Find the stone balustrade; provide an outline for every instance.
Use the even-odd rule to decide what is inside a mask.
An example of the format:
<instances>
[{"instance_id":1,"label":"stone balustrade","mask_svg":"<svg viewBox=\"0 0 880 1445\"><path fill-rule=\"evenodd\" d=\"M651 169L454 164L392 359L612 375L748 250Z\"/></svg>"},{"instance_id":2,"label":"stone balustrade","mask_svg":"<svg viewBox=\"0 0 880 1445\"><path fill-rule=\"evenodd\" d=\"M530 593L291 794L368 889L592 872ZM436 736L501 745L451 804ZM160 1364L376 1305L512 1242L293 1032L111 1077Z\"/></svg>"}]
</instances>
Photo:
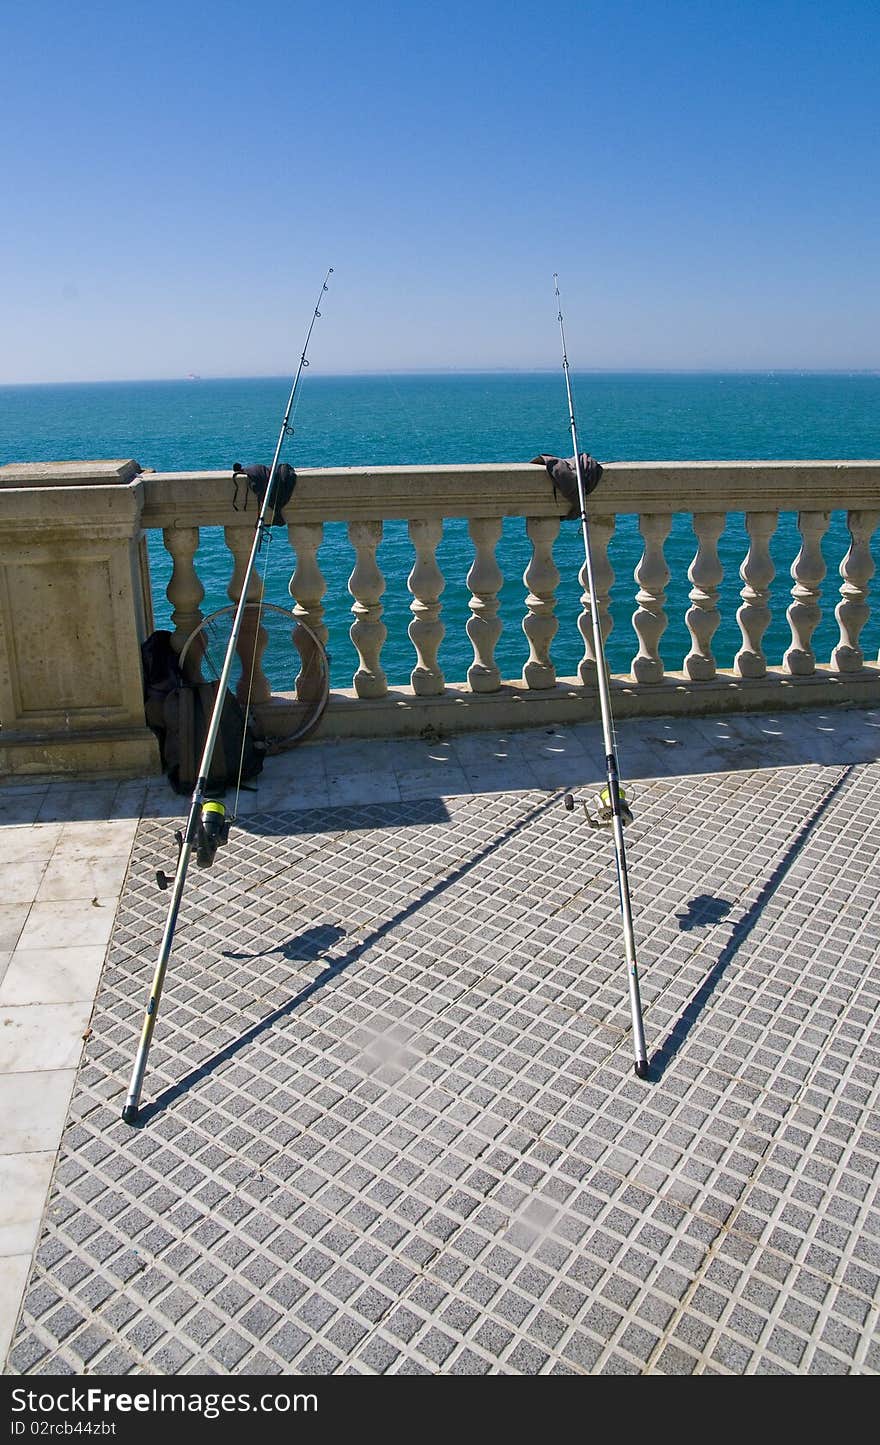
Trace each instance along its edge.
<instances>
[{"instance_id":1,"label":"stone balustrade","mask_svg":"<svg viewBox=\"0 0 880 1445\"><path fill-rule=\"evenodd\" d=\"M334 650L325 604L328 586L318 557L327 524L344 523L355 560L347 583L351 599L347 631L357 657L350 687L335 690L321 726L323 735L439 732L479 726L512 727L597 716L592 616L595 607L606 639L613 629L611 591L615 578L615 532L622 517L636 517L641 543L632 596L634 648L628 673L611 676L615 713L700 713L880 701L880 663L861 644L870 617L871 543L880 523L880 461L611 463L589 503L596 594L591 596L585 566L580 571L581 596L577 616L559 612L556 552L565 503L556 499L543 469L525 464L301 470L294 499L288 506L289 588L295 611ZM196 566L202 528L222 528L230 559L227 596L238 600L257 510L237 511L229 472L142 473L134 475L120 473L111 484L131 494L127 560L137 554L141 583L130 582L126 630L110 612L104 617L130 667L132 641L152 625L149 575L142 538L159 532L171 561L166 600L178 647L202 618L205 586ZM36 517L40 507L20 502L33 477L16 480L23 469L0 468L0 556L6 579L0 615L8 639L0 695L5 769L16 769L16 745L24 746L27 716L14 689L27 674L27 657L16 650L16 635L35 645L9 601L25 516ZM413 660L409 686L389 685L382 659L388 636L383 601L387 582L377 557L386 522L406 522L410 548L408 637ZM523 518L529 556L521 578L524 661L520 678L504 678L495 656L502 628L498 601L505 582L497 551L507 518ZM796 516L798 543L789 563L792 581L785 613L791 643L779 658L765 655L775 572L771 546L781 515ZM738 651L718 660L712 644L722 620L723 542L732 518L745 519L746 549L739 566ZM443 611L444 590L452 583L468 588L466 632L473 658L464 678L445 678L438 656L448 626ZM670 577L666 542L680 513L689 517L695 544L686 579ZM850 542L839 559L840 585L827 580L822 544L834 513L844 516ZM437 557L447 520L463 518L469 539L452 577L443 573ZM582 638L583 654L573 675L558 678L552 652L560 630ZM664 663L670 609L681 605L690 648ZM828 657L816 657L813 636L832 605L839 639ZM257 660L255 698L269 706L271 690ZM25 747L18 755L20 768L37 766ZM43 546L57 546L62 564L62 538L53 533ZM99 501L91 481L86 511ZM48 497L54 486L43 478L36 483ZM257 598L261 584L255 577L249 595Z\"/></svg>"},{"instance_id":2,"label":"stone balustrade","mask_svg":"<svg viewBox=\"0 0 880 1445\"><path fill-rule=\"evenodd\" d=\"M375 733L490 725L507 726L596 715L592 609L597 607L605 638L611 633L614 535L619 516L637 516L643 551L634 573L632 624L636 646L628 674L612 677L617 713L703 712L811 705L825 701L880 700L877 657L865 658L858 642L869 616L868 587L874 568L869 544L880 523L880 462L611 463L589 504L596 597L591 597L584 566L579 616L560 616L556 597L560 576L554 557L562 510L542 469L527 465L301 471L286 530L295 564L289 584L297 613L330 642L323 603L328 587L317 558L327 523L344 522L354 555L348 632L359 659L348 689L336 691L323 726L325 733ZM192 626L202 588L194 568L194 534L199 526L229 526L232 494L226 473L146 475L143 526L160 528L174 565L167 595L180 641ZM406 520L412 551L409 636L413 662L409 687L389 686L382 660L388 634L382 606L386 582L376 557L386 522ZM505 580L497 556L505 518L523 517L530 554L523 576L522 626L527 652L520 678L504 678L494 656L502 628L498 600ZM670 575L665 549L674 519L684 512L691 520L695 542L684 618L691 647L673 670L662 659ZM725 668L713 654L723 570L718 548L729 519L742 514L749 543L739 569L741 603L736 614L742 645ZM801 545L791 560L792 589L786 614L791 642L783 657L768 659L762 643L770 621L771 540L785 512L796 514ZM839 561L842 584L834 596L840 639L830 658L817 659L810 642L822 616L822 540L833 512L844 513L852 544ZM464 578L469 593L466 632L474 656L465 677L446 679L437 657L444 634L443 591ZM454 578L444 576L436 559L446 520L465 518L470 545ZM552 653L559 628L580 630L584 653L572 677L557 677Z\"/></svg>"}]
</instances>

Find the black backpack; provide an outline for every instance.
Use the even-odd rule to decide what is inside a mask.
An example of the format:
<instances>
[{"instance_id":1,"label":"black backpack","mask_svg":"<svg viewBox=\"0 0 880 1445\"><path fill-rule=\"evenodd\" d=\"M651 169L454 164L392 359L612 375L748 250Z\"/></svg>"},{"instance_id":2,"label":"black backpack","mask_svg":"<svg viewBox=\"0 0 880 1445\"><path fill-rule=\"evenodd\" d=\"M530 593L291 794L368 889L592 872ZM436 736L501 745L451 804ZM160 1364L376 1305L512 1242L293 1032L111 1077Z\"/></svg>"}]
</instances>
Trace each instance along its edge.
<instances>
[{"instance_id":1,"label":"black backpack","mask_svg":"<svg viewBox=\"0 0 880 1445\"><path fill-rule=\"evenodd\" d=\"M146 722L158 736L163 766L173 787L178 793L192 793L198 778L198 771L217 696L218 682L187 682L182 674L177 657L171 646L171 632L158 631L152 634L142 646ZM235 696L227 689L206 786L211 792L254 778L262 770L266 746Z\"/></svg>"}]
</instances>

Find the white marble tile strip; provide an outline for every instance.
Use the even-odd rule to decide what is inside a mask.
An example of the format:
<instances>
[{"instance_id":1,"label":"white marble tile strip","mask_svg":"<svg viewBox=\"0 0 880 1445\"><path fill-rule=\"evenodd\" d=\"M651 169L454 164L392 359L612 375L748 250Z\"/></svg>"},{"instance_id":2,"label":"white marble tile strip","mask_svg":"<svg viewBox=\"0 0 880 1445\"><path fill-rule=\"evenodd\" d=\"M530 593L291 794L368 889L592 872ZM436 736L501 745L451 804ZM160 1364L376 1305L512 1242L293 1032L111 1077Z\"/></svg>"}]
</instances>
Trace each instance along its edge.
<instances>
[{"instance_id":1,"label":"white marble tile strip","mask_svg":"<svg viewBox=\"0 0 880 1445\"><path fill-rule=\"evenodd\" d=\"M4 826L0 832L0 1036L0 1357L5 1358L15 1326L92 1009L137 826L137 815L111 820L109 815L133 793L123 785L108 784L90 788L49 785L34 793L4 787L4 804L31 798L31 816L27 822L8 822L23 811L3 807Z\"/></svg>"}]
</instances>

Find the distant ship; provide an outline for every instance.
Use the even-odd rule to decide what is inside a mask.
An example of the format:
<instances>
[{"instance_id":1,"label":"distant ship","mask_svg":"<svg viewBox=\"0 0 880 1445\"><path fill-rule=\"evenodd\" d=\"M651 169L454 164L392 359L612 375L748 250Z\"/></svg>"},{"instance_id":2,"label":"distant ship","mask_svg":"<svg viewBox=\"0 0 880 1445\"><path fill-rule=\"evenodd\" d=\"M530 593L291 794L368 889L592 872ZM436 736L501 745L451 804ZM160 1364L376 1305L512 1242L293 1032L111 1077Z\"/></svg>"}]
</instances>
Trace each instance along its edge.
<instances>
[{"instance_id":1,"label":"distant ship","mask_svg":"<svg viewBox=\"0 0 880 1445\"><path fill-rule=\"evenodd\" d=\"M191 372L190 371L187 375L186 379L193 381L199 380L201 379L199 374Z\"/></svg>"}]
</instances>

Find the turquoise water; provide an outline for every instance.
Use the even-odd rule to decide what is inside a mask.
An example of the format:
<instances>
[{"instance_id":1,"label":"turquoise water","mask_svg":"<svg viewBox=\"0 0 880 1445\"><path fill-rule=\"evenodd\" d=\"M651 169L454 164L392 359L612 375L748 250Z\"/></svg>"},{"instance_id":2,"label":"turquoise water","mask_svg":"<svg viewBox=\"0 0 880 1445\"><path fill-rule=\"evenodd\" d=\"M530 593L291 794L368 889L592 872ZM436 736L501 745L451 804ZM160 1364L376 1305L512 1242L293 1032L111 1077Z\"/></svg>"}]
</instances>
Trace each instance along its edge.
<instances>
[{"instance_id":1,"label":"turquoise water","mask_svg":"<svg viewBox=\"0 0 880 1445\"><path fill-rule=\"evenodd\" d=\"M880 374L587 374L573 377L581 443L601 460L850 459L880 457ZM571 453L562 373L323 377L313 370L305 374L285 458L302 467L525 461L538 452ZM271 459L291 381L280 378L0 387L0 462L128 456L156 470L212 469ZM383 615L390 634L382 658L390 684L406 683L415 658L405 630L411 617L406 582L413 556L404 523L388 523L378 557L387 582ZM437 558L447 580L442 609L447 631L439 658L449 681L463 680L473 654L463 627L469 614L464 579L473 553L464 522L448 521ZM348 686L358 660L348 638L351 600L346 585L354 557L342 524L328 524L319 560L328 584L326 602L334 686ZM504 677L518 677L529 651L521 627L529 547L523 519L508 519L497 555L505 577L500 614L505 627L496 654ZM610 554L617 580L611 596L615 627L607 647L612 671L625 673L638 646L631 624L635 588L631 577L643 549L634 517L620 518ZM562 576L557 601L559 628L552 652L560 676L574 675L583 647L576 626L582 546L578 526L563 523L554 558ZM695 542L689 520L679 516L667 544L669 626L660 645L667 668L678 668L690 644L684 621ZM742 517L732 515L722 541L722 623L712 643L720 666L729 666L741 640L734 616L741 586L737 571L748 546ZM800 546L794 517L784 516L770 549L778 572L772 590L773 621L763 643L771 664L779 661L790 640L784 611L790 599L790 566ZM835 514L823 547L828 573L823 589L826 617L813 639L818 658L825 660L838 637L832 609L841 583L836 571L849 543L843 515ZM230 565L222 535L206 528L196 565L206 589L205 610L225 604ZM275 530L266 594L284 604L294 560L281 529ZM169 624L164 592L171 569L160 540L150 538L157 627ZM880 608L872 586L873 614L861 637L866 656L876 658L880 639ZM880 570L880 538L874 537L875 564Z\"/></svg>"}]
</instances>

